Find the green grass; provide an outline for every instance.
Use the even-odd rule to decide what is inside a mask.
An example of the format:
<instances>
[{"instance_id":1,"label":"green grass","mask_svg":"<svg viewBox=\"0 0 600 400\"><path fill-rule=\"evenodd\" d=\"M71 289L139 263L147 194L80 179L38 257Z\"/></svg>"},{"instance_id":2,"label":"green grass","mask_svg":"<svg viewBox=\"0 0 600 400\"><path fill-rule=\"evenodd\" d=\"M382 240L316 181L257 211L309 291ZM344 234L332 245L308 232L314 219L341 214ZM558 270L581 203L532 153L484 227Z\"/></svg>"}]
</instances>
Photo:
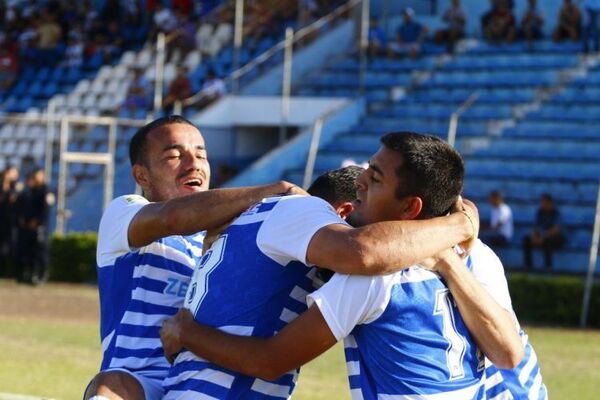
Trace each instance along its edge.
<instances>
[{"instance_id":1,"label":"green grass","mask_svg":"<svg viewBox=\"0 0 600 400\"><path fill-rule=\"evenodd\" d=\"M80 399L89 380L97 371L100 361L100 352L97 324L59 321L36 321L20 319L9 319L1 318L0 323L0 342L2 346L0 353L0 387L3 392L26 394L59 399Z\"/></svg>"},{"instance_id":2,"label":"green grass","mask_svg":"<svg viewBox=\"0 0 600 400\"><path fill-rule=\"evenodd\" d=\"M52 286L30 289L23 286L7 286L0 283L0 370L0 392L17 393L64 400L79 400L87 383L97 371L101 358L97 319L96 293L93 287L88 288ZM527 331L539 357L542 371L551 399L567 399L588 400L597 399L600 392L600 331L587 331L563 329L528 327ZM349 399L342 345L337 346L302 369L294 399L301 400ZM81 307L81 317L73 317ZM65 296L72 296L71 302L66 302ZM56 315L52 315L52 304L55 308Z\"/></svg>"}]
</instances>

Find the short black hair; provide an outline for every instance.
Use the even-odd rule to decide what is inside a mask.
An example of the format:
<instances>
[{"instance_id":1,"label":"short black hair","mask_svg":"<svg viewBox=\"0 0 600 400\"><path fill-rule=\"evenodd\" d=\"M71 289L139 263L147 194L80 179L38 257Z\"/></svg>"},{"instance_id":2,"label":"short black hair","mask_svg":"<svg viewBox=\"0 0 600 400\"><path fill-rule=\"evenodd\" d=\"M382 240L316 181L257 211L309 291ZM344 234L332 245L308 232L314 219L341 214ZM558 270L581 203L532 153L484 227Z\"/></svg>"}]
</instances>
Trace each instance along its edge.
<instances>
[{"instance_id":1,"label":"short black hair","mask_svg":"<svg viewBox=\"0 0 600 400\"><path fill-rule=\"evenodd\" d=\"M319 197L333 205L340 202L349 202L355 200L357 191L356 182L357 177L364 171L364 168L357 166L349 166L327 172L318 177L307 190L310 195Z\"/></svg>"},{"instance_id":2,"label":"short black hair","mask_svg":"<svg viewBox=\"0 0 600 400\"><path fill-rule=\"evenodd\" d=\"M395 172L400 179L400 183L396 193L396 197L417 196L423 200L423 207L418 219L426 219L444 215L451 211L458 197L462 193L464 180L464 163L459 153L449 145L436 136L411 132L395 132L384 135L381 139L381 143L388 149L399 153L402 159L400 165Z\"/></svg>"},{"instance_id":3,"label":"short black hair","mask_svg":"<svg viewBox=\"0 0 600 400\"><path fill-rule=\"evenodd\" d=\"M553 196L551 194L547 193L543 193L540 195L540 199L543 200L545 200L551 203L555 202L554 201Z\"/></svg>"},{"instance_id":4,"label":"short black hair","mask_svg":"<svg viewBox=\"0 0 600 400\"><path fill-rule=\"evenodd\" d=\"M129 154L130 162L132 166L136 164L147 166L148 161L146 151L147 138L148 134L154 130L167 125L180 123L181 124L185 124L196 127L191 121L179 115L171 115L169 116L159 118L143 126L135 133L130 142L129 149Z\"/></svg>"}]
</instances>

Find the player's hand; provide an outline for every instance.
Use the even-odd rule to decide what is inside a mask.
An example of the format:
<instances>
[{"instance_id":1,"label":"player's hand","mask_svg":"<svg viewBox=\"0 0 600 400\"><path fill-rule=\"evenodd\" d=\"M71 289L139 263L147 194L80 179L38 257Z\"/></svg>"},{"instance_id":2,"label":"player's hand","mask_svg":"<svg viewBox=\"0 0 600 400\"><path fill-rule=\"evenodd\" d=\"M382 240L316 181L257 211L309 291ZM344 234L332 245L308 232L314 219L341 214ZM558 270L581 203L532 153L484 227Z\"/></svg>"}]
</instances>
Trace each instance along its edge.
<instances>
[{"instance_id":1,"label":"player's hand","mask_svg":"<svg viewBox=\"0 0 600 400\"><path fill-rule=\"evenodd\" d=\"M463 256L466 257L474 246L478 237L480 225L480 222L478 210L475 204L469 200L461 197L460 196L455 205L455 212L460 212L464 213L469 220L469 222L472 226L473 234L469 239L459 244L459 245L463 251Z\"/></svg>"},{"instance_id":2,"label":"player's hand","mask_svg":"<svg viewBox=\"0 0 600 400\"><path fill-rule=\"evenodd\" d=\"M456 257L457 255L454 249L448 249L439 253L420 262L419 261L419 266L430 271L439 272L443 270L449 263L450 257Z\"/></svg>"},{"instance_id":3,"label":"player's hand","mask_svg":"<svg viewBox=\"0 0 600 400\"><path fill-rule=\"evenodd\" d=\"M162 345L165 356L172 365L178 353L183 349L180 341L183 322L188 319L193 317L189 310L181 308L172 318L165 319L159 332Z\"/></svg>"},{"instance_id":4,"label":"player's hand","mask_svg":"<svg viewBox=\"0 0 600 400\"><path fill-rule=\"evenodd\" d=\"M292 185L285 193L285 195L299 195L308 196L309 194L305 190L298 186L294 185Z\"/></svg>"},{"instance_id":5,"label":"player's hand","mask_svg":"<svg viewBox=\"0 0 600 400\"><path fill-rule=\"evenodd\" d=\"M219 237L230 225L234 221L232 220L216 228L208 230L205 237L203 241L202 254L203 256L209 250L212 245Z\"/></svg>"}]
</instances>

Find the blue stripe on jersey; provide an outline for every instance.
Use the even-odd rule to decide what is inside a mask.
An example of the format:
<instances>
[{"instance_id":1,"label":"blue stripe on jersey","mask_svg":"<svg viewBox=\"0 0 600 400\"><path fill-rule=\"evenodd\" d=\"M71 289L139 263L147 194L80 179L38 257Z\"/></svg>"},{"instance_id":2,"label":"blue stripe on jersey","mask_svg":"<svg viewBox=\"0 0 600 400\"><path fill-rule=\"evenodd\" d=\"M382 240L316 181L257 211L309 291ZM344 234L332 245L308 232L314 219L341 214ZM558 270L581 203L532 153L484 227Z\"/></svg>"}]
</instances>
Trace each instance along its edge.
<instances>
[{"instance_id":1,"label":"blue stripe on jersey","mask_svg":"<svg viewBox=\"0 0 600 400\"><path fill-rule=\"evenodd\" d=\"M346 361L359 361L360 357L359 352L357 348L345 347L345 349L344 349Z\"/></svg>"},{"instance_id":2,"label":"blue stripe on jersey","mask_svg":"<svg viewBox=\"0 0 600 400\"><path fill-rule=\"evenodd\" d=\"M144 289L149 291L153 291L159 293L163 292L167 286L167 282L166 282L145 277L142 277L133 279L133 284L135 287Z\"/></svg>"},{"instance_id":3,"label":"blue stripe on jersey","mask_svg":"<svg viewBox=\"0 0 600 400\"><path fill-rule=\"evenodd\" d=\"M101 371L116 366L142 373L149 372L154 376L161 379L166 375L169 365L164 358L159 338L160 321L175 314L182 304L193 269L201 254L201 243L202 235L194 235L187 237L175 236L164 238L147 247L123 255L115 260L114 265L97 267L101 309L101 337L103 341L104 352ZM136 338L142 339L149 343L156 343L156 348L153 344L143 345L137 343L135 348L129 348L130 343L136 343Z\"/></svg>"},{"instance_id":4,"label":"blue stripe on jersey","mask_svg":"<svg viewBox=\"0 0 600 400\"><path fill-rule=\"evenodd\" d=\"M147 359L151 358L160 357L164 355L162 348L157 348L135 349L131 349L120 347L115 347L114 357L119 358L134 357L142 359Z\"/></svg>"},{"instance_id":5,"label":"blue stripe on jersey","mask_svg":"<svg viewBox=\"0 0 600 400\"><path fill-rule=\"evenodd\" d=\"M547 391L543 381L540 385L542 379L539 364L533 348L529 342L525 333L521 330L520 335L525 344L525 353L523 359L517 367L509 370L496 368L493 364L487 366L485 371L486 377L486 394L487 398L491 398L508 389L512 396L516 399L543 400L547 398ZM529 370L529 374L525 377L525 382L521 382L520 375L525 370ZM496 384L490 384L492 375Z\"/></svg>"}]
</instances>

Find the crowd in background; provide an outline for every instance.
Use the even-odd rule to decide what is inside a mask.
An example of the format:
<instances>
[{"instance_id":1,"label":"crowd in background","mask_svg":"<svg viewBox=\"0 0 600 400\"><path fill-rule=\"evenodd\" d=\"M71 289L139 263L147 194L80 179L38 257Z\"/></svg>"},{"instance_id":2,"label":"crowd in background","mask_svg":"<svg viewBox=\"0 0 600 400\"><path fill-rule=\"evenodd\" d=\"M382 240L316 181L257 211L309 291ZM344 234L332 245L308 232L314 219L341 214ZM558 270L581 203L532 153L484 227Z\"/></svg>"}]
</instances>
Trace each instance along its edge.
<instances>
[{"instance_id":1,"label":"crowd in background","mask_svg":"<svg viewBox=\"0 0 600 400\"><path fill-rule=\"evenodd\" d=\"M519 21L515 15L514 8L514 0L490 0L490 8L480 17L482 37L487 41L494 44L511 43L519 39L527 41L532 50L534 41L544 39L543 28L546 20L537 0L528 0L527 7ZM552 39L556 42L567 40L582 41L583 51L600 51L600 0L584 0L580 7L571 0L564 0L552 33ZM414 11L407 7L403 12L403 21L397 28L395 37L389 38L385 31L380 25L378 18L372 18L369 33L369 52L371 56L385 52L391 58L401 55L413 58L417 57L423 43L428 38L429 28L416 19ZM465 36L465 28L468 15L459 0L452 0L450 6L443 12L442 17L445 27L435 32L433 38L436 43L447 46L449 52L453 52L456 42Z\"/></svg>"},{"instance_id":2,"label":"crowd in background","mask_svg":"<svg viewBox=\"0 0 600 400\"><path fill-rule=\"evenodd\" d=\"M48 259L48 222L49 210L54 201L46 183L45 173L43 169L35 168L26 174L25 182L19 181L19 170L13 166L8 166L0 176L0 276L7 277L13 277L20 282L25 282L36 285L46 282L49 278Z\"/></svg>"}]
</instances>

